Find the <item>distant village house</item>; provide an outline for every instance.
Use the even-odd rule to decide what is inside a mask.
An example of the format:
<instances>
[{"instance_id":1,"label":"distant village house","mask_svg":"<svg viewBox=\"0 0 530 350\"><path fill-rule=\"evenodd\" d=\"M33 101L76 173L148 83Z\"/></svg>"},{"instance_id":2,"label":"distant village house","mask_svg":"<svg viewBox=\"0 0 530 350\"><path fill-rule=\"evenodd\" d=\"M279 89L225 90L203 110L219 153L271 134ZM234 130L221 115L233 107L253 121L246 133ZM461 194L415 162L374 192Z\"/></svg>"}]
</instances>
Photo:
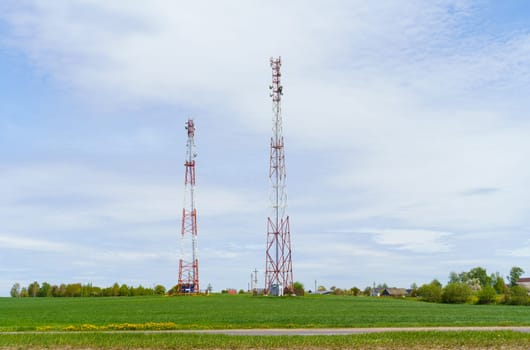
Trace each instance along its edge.
<instances>
[{"instance_id":1,"label":"distant village house","mask_svg":"<svg viewBox=\"0 0 530 350\"><path fill-rule=\"evenodd\" d=\"M530 277L524 277L526 278L521 278L517 281L517 285L521 286L525 288L530 291Z\"/></svg>"},{"instance_id":2,"label":"distant village house","mask_svg":"<svg viewBox=\"0 0 530 350\"><path fill-rule=\"evenodd\" d=\"M408 295L410 295L409 294L406 289L402 288L386 288L379 294L382 296L400 297L404 297Z\"/></svg>"}]
</instances>

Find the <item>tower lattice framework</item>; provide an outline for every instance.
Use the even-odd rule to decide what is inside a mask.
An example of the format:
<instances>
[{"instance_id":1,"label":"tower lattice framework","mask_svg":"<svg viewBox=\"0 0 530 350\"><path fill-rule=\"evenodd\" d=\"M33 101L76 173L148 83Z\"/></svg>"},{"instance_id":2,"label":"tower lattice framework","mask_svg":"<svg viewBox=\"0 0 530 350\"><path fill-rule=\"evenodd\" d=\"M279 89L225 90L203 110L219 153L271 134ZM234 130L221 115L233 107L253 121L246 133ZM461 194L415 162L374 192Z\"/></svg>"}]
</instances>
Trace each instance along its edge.
<instances>
[{"instance_id":1,"label":"tower lattice framework","mask_svg":"<svg viewBox=\"0 0 530 350\"><path fill-rule=\"evenodd\" d=\"M272 100L273 122L270 150L270 165L269 176L271 184L271 214L268 218L267 225L266 263L265 278L265 293L271 295L281 295L293 292L293 280L289 217L286 213L287 202L286 187L286 175L284 145L281 108L281 98L283 94L281 82L281 57L269 59L272 70L272 83L270 87Z\"/></svg>"},{"instance_id":2,"label":"tower lattice framework","mask_svg":"<svg viewBox=\"0 0 530 350\"><path fill-rule=\"evenodd\" d=\"M194 195L195 187L195 160L196 156L194 139L195 131L194 121L191 118L186 122L187 138L185 169L185 176L184 203L182 215L181 236L180 253L178 283L180 293L196 293L200 292L199 285L198 251L197 240L197 214Z\"/></svg>"}]
</instances>

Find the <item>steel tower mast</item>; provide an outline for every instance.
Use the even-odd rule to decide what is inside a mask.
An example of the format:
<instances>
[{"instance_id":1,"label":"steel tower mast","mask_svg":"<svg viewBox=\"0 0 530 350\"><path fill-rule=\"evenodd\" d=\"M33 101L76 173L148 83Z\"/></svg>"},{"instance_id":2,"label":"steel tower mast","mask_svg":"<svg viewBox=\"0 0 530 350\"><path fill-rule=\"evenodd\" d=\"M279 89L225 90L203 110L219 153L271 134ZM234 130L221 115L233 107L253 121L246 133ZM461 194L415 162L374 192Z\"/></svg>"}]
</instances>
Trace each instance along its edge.
<instances>
[{"instance_id":1,"label":"steel tower mast","mask_svg":"<svg viewBox=\"0 0 530 350\"><path fill-rule=\"evenodd\" d=\"M272 98L273 124L270 151L270 165L269 176L271 184L271 214L268 218L267 227L266 264L265 277L265 293L277 296L294 292L293 283L289 217L286 213L287 200L286 189L286 177L284 145L281 109L281 96L283 95L280 70L281 64L281 57L269 59L272 70L272 83L269 87L271 91L270 95Z\"/></svg>"},{"instance_id":2,"label":"steel tower mast","mask_svg":"<svg viewBox=\"0 0 530 350\"><path fill-rule=\"evenodd\" d=\"M181 238L178 283L179 293L197 293L200 291L199 286L197 232L197 212L195 206L194 194L195 186L195 158L196 158L194 137L195 131L194 121L190 119L186 122L187 138L185 169L185 176L184 205L182 215Z\"/></svg>"}]
</instances>

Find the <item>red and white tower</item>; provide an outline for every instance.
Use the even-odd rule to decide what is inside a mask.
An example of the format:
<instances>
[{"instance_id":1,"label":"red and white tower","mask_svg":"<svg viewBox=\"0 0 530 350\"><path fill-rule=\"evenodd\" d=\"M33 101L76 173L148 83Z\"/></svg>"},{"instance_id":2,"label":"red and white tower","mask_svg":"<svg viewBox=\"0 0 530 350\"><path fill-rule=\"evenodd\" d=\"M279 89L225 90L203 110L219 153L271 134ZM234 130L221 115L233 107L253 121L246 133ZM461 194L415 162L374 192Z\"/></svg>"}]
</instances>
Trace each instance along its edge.
<instances>
[{"instance_id":1,"label":"red and white tower","mask_svg":"<svg viewBox=\"0 0 530 350\"><path fill-rule=\"evenodd\" d=\"M195 158L196 158L194 137L195 129L194 123L192 119L188 119L186 123L187 137L187 148L185 166L185 178L184 205L182 215L181 238L178 283L179 293L196 293L200 292L199 285L198 255L197 236L197 212L195 206L194 196L195 186Z\"/></svg>"},{"instance_id":2,"label":"red and white tower","mask_svg":"<svg viewBox=\"0 0 530 350\"><path fill-rule=\"evenodd\" d=\"M286 176L284 146L281 109L281 98L283 94L282 90L280 69L281 65L281 57L269 59L272 70L272 83L270 87L272 100L273 124L270 151L270 167L269 174L271 185L271 214L268 218L267 229L265 287L265 294L278 296L293 292L293 278L291 252L289 217L286 213L287 202L286 187Z\"/></svg>"}]
</instances>

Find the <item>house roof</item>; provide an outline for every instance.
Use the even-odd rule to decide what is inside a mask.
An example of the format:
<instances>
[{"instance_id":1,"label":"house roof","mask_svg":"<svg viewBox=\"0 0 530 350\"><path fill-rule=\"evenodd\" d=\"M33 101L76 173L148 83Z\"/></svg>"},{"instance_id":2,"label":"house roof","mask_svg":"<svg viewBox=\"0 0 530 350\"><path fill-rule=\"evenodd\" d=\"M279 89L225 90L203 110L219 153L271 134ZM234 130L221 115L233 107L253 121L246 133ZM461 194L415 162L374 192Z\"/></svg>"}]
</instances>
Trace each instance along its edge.
<instances>
[{"instance_id":1,"label":"house roof","mask_svg":"<svg viewBox=\"0 0 530 350\"><path fill-rule=\"evenodd\" d=\"M385 291L387 291L389 295L399 296L404 295L408 294L407 293L406 289L402 288L386 288Z\"/></svg>"},{"instance_id":2,"label":"house roof","mask_svg":"<svg viewBox=\"0 0 530 350\"><path fill-rule=\"evenodd\" d=\"M516 282L519 283L530 283L530 277L523 277L525 278L521 278Z\"/></svg>"}]
</instances>

